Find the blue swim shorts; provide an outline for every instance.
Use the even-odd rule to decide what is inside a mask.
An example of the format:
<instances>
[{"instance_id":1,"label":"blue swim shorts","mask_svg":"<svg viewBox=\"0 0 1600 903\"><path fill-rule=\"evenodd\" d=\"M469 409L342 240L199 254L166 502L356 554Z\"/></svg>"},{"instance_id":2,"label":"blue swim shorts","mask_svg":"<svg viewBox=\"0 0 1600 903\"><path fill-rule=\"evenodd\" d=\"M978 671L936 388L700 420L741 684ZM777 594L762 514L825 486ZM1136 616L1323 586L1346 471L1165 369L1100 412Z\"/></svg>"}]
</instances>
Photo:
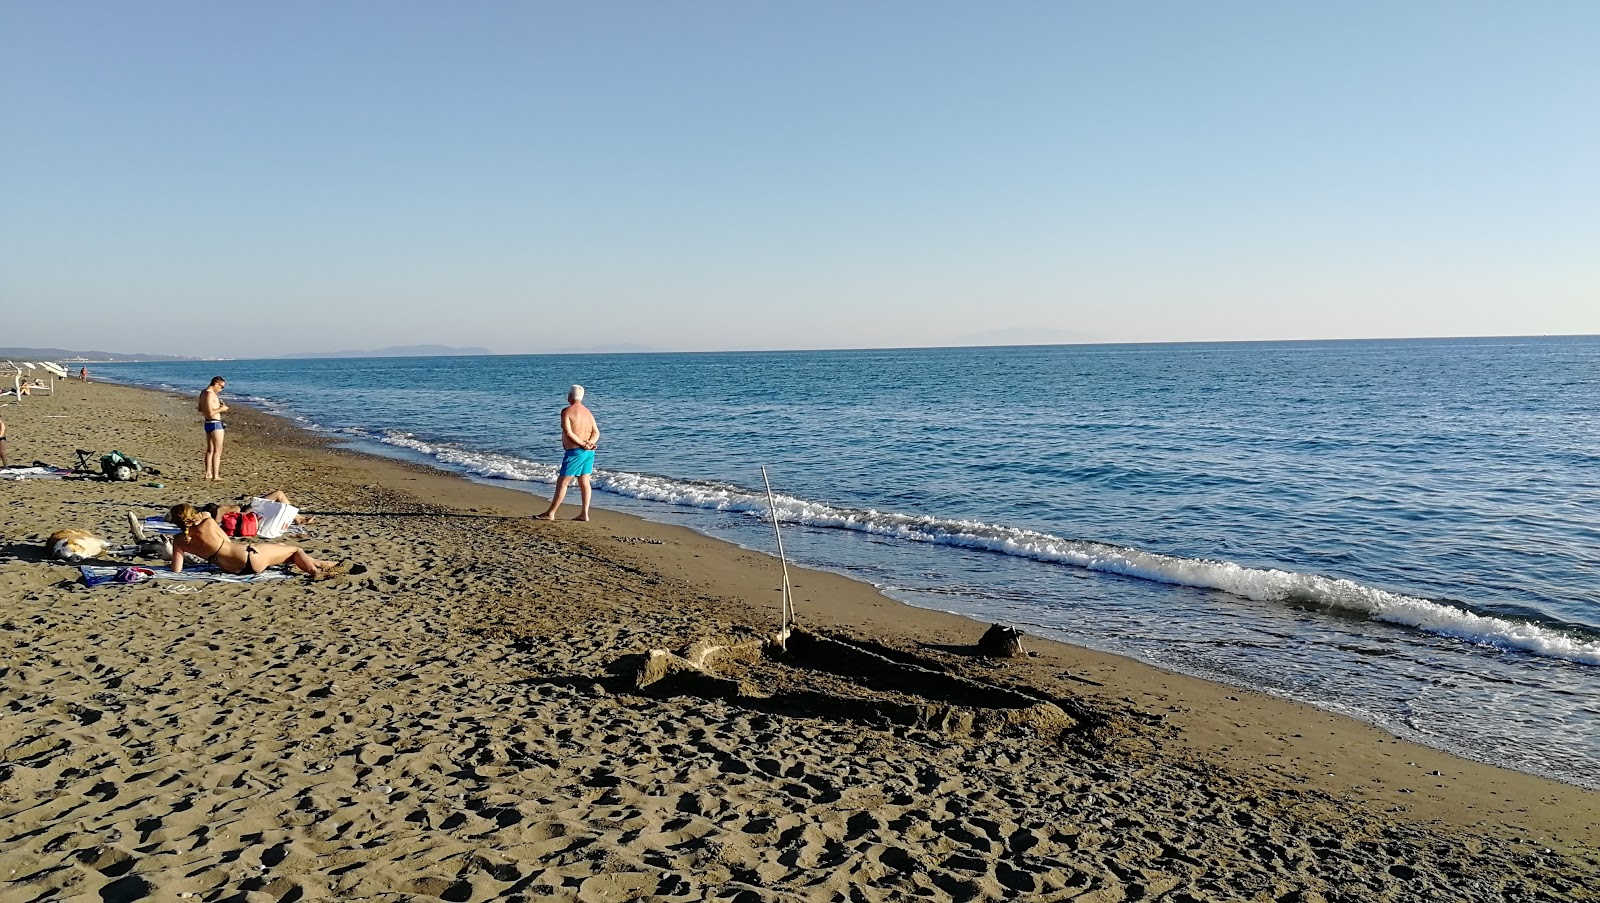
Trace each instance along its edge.
<instances>
[{"instance_id":1,"label":"blue swim shorts","mask_svg":"<svg viewBox=\"0 0 1600 903\"><path fill-rule=\"evenodd\" d=\"M570 477L593 474L595 451L584 449L570 449L565 451L559 475L563 477Z\"/></svg>"},{"instance_id":2,"label":"blue swim shorts","mask_svg":"<svg viewBox=\"0 0 1600 903\"><path fill-rule=\"evenodd\" d=\"M204 423L204 429L207 434L218 431L224 431L226 427L224 422L220 420L206 420Z\"/></svg>"}]
</instances>

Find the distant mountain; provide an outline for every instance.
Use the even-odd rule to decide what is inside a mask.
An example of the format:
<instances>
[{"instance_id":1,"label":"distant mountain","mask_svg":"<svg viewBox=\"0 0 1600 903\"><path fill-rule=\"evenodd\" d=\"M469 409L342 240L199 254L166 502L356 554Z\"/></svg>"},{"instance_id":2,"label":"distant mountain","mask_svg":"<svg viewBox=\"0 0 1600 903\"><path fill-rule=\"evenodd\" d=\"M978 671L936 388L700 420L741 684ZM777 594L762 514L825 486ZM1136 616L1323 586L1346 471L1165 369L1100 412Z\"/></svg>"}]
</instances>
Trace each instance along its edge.
<instances>
[{"instance_id":1,"label":"distant mountain","mask_svg":"<svg viewBox=\"0 0 1600 903\"><path fill-rule=\"evenodd\" d=\"M282 355L283 358L300 359L317 358L415 357L444 356L472 356L489 355L493 353L489 349L481 347L457 347L438 345L408 345L369 350L351 350L332 352L307 352Z\"/></svg>"},{"instance_id":2,"label":"distant mountain","mask_svg":"<svg viewBox=\"0 0 1600 903\"><path fill-rule=\"evenodd\" d=\"M201 360L195 357L134 353L116 353L100 351L78 351L56 348L0 347L0 359L37 361L44 360L59 363L68 361L77 362L121 362Z\"/></svg>"}]
</instances>

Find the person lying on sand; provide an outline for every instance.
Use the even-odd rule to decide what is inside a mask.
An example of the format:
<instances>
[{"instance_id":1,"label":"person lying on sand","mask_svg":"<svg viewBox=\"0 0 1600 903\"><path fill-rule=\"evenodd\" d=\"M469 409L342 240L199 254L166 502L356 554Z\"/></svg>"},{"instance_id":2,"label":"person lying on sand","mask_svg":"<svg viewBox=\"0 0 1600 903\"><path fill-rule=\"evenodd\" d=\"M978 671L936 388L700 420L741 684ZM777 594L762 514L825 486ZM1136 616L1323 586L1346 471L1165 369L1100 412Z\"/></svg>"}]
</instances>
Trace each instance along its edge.
<instances>
[{"instance_id":1,"label":"person lying on sand","mask_svg":"<svg viewBox=\"0 0 1600 903\"><path fill-rule=\"evenodd\" d=\"M258 574L269 567L289 562L303 572L318 577L331 576L339 566L335 563L315 559L297 546L277 543L248 544L231 541L214 518L188 503L182 503L171 507L167 520L182 529L182 533L173 537L172 572L181 573L185 553L193 554L231 574Z\"/></svg>"},{"instance_id":2,"label":"person lying on sand","mask_svg":"<svg viewBox=\"0 0 1600 903\"><path fill-rule=\"evenodd\" d=\"M257 498L285 505L294 505L282 490L276 490L269 493L245 499L245 504L227 503L214 503L202 506L198 510L209 515L214 519L220 520L221 516L225 514L242 512L251 510L251 503ZM293 520L294 524L306 525L314 522L314 518L306 515L296 515Z\"/></svg>"}]
</instances>

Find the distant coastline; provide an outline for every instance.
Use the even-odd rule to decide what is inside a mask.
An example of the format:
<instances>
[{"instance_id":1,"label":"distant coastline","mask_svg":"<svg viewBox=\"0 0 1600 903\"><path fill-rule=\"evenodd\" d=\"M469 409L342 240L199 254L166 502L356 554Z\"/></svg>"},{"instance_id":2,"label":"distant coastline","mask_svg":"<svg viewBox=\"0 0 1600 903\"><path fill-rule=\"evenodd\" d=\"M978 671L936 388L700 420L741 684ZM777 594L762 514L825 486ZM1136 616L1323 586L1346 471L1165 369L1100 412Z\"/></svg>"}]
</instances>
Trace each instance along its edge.
<instances>
[{"instance_id":1,"label":"distant coastline","mask_svg":"<svg viewBox=\"0 0 1600 903\"><path fill-rule=\"evenodd\" d=\"M136 353L121 353L101 351L80 351L57 348L0 347L0 359L44 360L59 363L94 363L209 360L213 358Z\"/></svg>"}]
</instances>

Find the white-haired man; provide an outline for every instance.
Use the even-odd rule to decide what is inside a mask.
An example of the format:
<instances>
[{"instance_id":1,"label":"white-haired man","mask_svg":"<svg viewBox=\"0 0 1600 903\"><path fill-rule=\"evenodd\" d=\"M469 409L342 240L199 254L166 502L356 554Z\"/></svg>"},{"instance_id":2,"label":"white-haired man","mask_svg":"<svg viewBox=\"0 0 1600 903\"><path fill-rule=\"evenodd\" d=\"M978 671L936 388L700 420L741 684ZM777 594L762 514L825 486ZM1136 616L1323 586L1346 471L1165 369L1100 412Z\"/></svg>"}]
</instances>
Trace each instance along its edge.
<instances>
[{"instance_id":1,"label":"white-haired man","mask_svg":"<svg viewBox=\"0 0 1600 903\"><path fill-rule=\"evenodd\" d=\"M597 446L600 432L592 413L582 402L586 391L582 385L573 385L568 394L569 404L561 411L562 438L564 455L550 507L538 518L553 521L573 480L577 480L581 497L581 510L575 521L588 521L592 494L591 479L594 462L594 450Z\"/></svg>"}]
</instances>

